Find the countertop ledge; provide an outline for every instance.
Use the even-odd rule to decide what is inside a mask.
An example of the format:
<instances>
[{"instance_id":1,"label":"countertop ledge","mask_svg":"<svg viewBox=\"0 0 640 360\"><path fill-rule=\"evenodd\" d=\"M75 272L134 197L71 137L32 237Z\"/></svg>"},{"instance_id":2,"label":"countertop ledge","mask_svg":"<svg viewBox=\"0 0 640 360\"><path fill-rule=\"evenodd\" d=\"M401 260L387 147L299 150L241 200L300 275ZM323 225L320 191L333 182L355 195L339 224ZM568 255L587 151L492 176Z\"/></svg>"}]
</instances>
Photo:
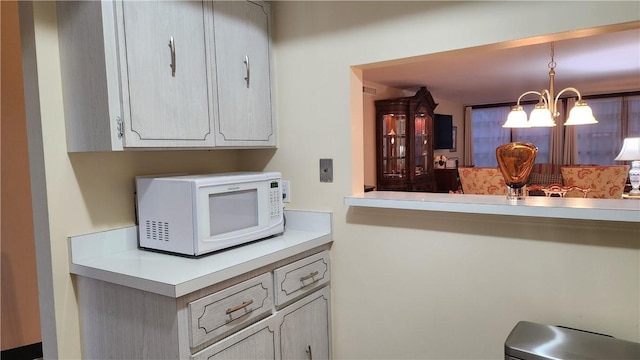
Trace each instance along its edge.
<instances>
[{"instance_id":1,"label":"countertop ledge","mask_svg":"<svg viewBox=\"0 0 640 360\"><path fill-rule=\"evenodd\" d=\"M332 214L328 212L285 210L287 225L284 234L275 236L198 258L190 258L137 249L137 227L135 226L89 234L69 237L70 265L70 273L176 298L298 254L332 242Z\"/></svg>"},{"instance_id":2,"label":"countertop ledge","mask_svg":"<svg viewBox=\"0 0 640 360\"><path fill-rule=\"evenodd\" d=\"M533 196L515 201L508 200L505 195L479 195L413 192L373 191L345 197L344 204L349 206L450 212L476 214L487 214L551 218L593 220L628 222L640 222L640 199L612 199L568 198Z\"/></svg>"}]
</instances>

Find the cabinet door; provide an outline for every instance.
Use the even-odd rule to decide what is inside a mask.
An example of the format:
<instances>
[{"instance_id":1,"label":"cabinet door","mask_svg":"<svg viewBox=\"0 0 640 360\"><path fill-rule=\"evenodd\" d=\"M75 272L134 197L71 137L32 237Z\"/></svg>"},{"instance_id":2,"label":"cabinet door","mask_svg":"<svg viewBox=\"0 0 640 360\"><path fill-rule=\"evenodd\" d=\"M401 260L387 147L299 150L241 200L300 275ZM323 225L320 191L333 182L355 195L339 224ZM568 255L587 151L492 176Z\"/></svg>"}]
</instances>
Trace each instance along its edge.
<instances>
[{"instance_id":1,"label":"cabinet door","mask_svg":"<svg viewBox=\"0 0 640 360\"><path fill-rule=\"evenodd\" d=\"M206 33L208 5L200 1L123 1L118 3L117 10L119 29L121 74L123 86L123 95L125 130L125 147L159 146L164 147L183 146L212 146L214 142L211 123L209 82L207 75Z\"/></svg>"},{"instance_id":2,"label":"cabinet door","mask_svg":"<svg viewBox=\"0 0 640 360\"><path fill-rule=\"evenodd\" d=\"M281 357L283 360L290 359L311 359L315 360L331 358L330 331L330 291L328 286L322 289L309 295L279 312L280 316L279 324L280 328L280 345Z\"/></svg>"},{"instance_id":3,"label":"cabinet door","mask_svg":"<svg viewBox=\"0 0 640 360\"><path fill-rule=\"evenodd\" d=\"M123 151L123 144L119 126L122 115L120 74L117 53L117 35L113 2L97 1L58 1L56 10L57 18L61 73L66 129L67 148L69 152L100 151Z\"/></svg>"},{"instance_id":4,"label":"cabinet door","mask_svg":"<svg viewBox=\"0 0 640 360\"><path fill-rule=\"evenodd\" d=\"M270 34L269 30L270 10L268 4L244 1L213 2L214 14L214 39L217 89L217 121L216 146L232 146L255 147L276 146L276 139L272 104L270 51Z\"/></svg>"},{"instance_id":5,"label":"cabinet door","mask_svg":"<svg viewBox=\"0 0 640 360\"><path fill-rule=\"evenodd\" d=\"M276 327L274 323L275 317L270 317L230 336L191 356L193 360L215 359L234 360L260 359L269 360L278 359L278 353L276 349L277 341L277 334Z\"/></svg>"}]
</instances>

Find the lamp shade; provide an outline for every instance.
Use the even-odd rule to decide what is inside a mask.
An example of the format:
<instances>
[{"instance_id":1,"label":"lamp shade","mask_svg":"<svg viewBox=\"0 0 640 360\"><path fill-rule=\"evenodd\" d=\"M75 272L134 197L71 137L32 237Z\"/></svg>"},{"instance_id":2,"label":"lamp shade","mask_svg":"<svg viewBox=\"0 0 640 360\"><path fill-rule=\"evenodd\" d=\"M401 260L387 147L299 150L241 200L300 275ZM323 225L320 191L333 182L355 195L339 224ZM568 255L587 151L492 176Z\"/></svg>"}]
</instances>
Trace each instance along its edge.
<instances>
[{"instance_id":1,"label":"lamp shade","mask_svg":"<svg viewBox=\"0 0 640 360\"><path fill-rule=\"evenodd\" d=\"M622 148L620 152L615 159L619 161L631 161L640 160L640 137L633 138L625 138L623 144Z\"/></svg>"},{"instance_id":2,"label":"lamp shade","mask_svg":"<svg viewBox=\"0 0 640 360\"><path fill-rule=\"evenodd\" d=\"M564 125L575 125L594 124L598 122L593 115L592 109L582 100L579 100L574 106L571 110L568 118Z\"/></svg>"},{"instance_id":3,"label":"lamp shade","mask_svg":"<svg viewBox=\"0 0 640 360\"><path fill-rule=\"evenodd\" d=\"M522 106L516 105L508 114L507 120L503 126L505 128L526 128L531 127L527 120L527 116Z\"/></svg>"},{"instance_id":4,"label":"lamp shade","mask_svg":"<svg viewBox=\"0 0 640 360\"><path fill-rule=\"evenodd\" d=\"M531 113L529 123L530 127L552 127L557 125L553 119L550 109L542 103L538 103L534 108Z\"/></svg>"}]
</instances>

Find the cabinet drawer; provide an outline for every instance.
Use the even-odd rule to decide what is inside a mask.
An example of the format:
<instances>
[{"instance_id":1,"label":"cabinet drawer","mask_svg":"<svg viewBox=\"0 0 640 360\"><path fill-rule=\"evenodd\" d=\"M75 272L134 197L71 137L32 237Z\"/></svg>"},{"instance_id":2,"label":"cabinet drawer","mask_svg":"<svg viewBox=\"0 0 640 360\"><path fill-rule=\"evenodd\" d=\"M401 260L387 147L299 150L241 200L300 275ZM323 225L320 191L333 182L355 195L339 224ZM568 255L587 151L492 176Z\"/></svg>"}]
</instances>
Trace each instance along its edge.
<instances>
[{"instance_id":1,"label":"cabinet drawer","mask_svg":"<svg viewBox=\"0 0 640 360\"><path fill-rule=\"evenodd\" d=\"M242 327L246 326L267 314L271 314L273 307L273 289L271 273L267 273L241 283L189 303L188 307L189 311L190 346L194 347L211 340L217 340Z\"/></svg>"},{"instance_id":2,"label":"cabinet drawer","mask_svg":"<svg viewBox=\"0 0 640 360\"><path fill-rule=\"evenodd\" d=\"M329 251L324 251L275 270L274 272L275 280L275 301L277 306L298 298L315 289L329 282L330 278Z\"/></svg>"}]
</instances>

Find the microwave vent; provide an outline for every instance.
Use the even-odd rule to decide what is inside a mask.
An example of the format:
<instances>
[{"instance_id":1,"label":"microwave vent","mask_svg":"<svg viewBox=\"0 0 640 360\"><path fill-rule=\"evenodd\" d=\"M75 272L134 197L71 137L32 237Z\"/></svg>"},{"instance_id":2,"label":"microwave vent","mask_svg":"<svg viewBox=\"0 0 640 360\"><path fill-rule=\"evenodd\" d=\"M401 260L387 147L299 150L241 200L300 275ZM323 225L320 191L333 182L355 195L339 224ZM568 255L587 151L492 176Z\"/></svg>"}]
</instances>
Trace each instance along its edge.
<instances>
[{"instance_id":1,"label":"microwave vent","mask_svg":"<svg viewBox=\"0 0 640 360\"><path fill-rule=\"evenodd\" d=\"M169 241L169 225L167 222L147 220L145 226L146 224L146 237L148 240L159 241Z\"/></svg>"}]
</instances>

